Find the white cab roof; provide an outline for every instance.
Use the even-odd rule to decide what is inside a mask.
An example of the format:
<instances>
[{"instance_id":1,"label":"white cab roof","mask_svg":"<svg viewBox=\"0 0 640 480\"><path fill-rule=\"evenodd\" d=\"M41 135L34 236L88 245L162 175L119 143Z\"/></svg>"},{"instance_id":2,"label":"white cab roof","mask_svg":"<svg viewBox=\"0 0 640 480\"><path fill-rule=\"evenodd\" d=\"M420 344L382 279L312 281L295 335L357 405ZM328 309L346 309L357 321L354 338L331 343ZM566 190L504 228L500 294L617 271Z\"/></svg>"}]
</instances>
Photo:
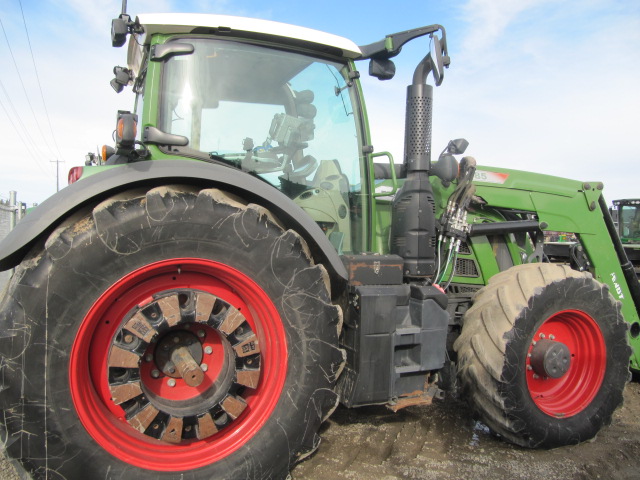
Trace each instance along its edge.
<instances>
[{"instance_id":1,"label":"white cab roof","mask_svg":"<svg viewBox=\"0 0 640 480\"><path fill-rule=\"evenodd\" d=\"M321 45L325 45L340 49L346 58L357 58L361 56L361 52L358 46L350 40L342 37L312 29L267 20L221 15L180 13L161 13L159 14L142 14L138 16L138 20L145 30L145 42L149 42L150 35L159 33L163 34L188 33L195 27L221 28L229 31L229 36L244 36L241 32L254 32L271 36L283 38L296 39ZM238 35L233 34L238 31Z\"/></svg>"}]
</instances>

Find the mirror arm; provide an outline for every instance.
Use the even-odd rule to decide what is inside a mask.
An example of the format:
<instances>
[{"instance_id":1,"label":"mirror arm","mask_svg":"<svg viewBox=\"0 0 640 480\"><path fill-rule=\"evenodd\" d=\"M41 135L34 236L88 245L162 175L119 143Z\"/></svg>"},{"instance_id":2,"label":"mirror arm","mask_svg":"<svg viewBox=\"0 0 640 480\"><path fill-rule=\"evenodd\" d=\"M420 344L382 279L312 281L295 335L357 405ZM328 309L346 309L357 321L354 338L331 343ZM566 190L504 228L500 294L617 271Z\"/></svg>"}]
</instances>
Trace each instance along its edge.
<instances>
[{"instance_id":1,"label":"mirror arm","mask_svg":"<svg viewBox=\"0 0 640 480\"><path fill-rule=\"evenodd\" d=\"M436 32L441 30L441 41L445 57L447 55L446 36L444 27L435 23L434 25L427 26L388 35L383 40L359 47L362 53L360 60L375 58L389 59L399 54L403 46L410 41L416 38Z\"/></svg>"}]
</instances>

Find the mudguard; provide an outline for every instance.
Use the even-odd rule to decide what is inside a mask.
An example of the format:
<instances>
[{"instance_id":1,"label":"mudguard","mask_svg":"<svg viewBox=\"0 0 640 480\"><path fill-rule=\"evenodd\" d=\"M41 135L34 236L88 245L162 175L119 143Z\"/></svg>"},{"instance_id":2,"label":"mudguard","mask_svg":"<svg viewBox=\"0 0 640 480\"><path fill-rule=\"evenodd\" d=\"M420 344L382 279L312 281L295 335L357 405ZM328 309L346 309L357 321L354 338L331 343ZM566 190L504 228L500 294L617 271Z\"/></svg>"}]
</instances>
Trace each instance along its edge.
<instances>
[{"instance_id":1,"label":"mudguard","mask_svg":"<svg viewBox=\"0 0 640 480\"><path fill-rule=\"evenodd\" d=\"M49 198L23 218L9 234L0 243L0 271L7 270L18 265L38 240L52 231L63 219L84 206L94 204L110 196L131 188L148 187L170 183L192 184L205 188L220 188L269 209L285 226L298 232L308 244L314 259L325 266L333 280L347 281L347 272L336 251L318 225L297 205L288 197L260 179L229 167L201 162L180 160L164 160L132 163L100 172L83 179L65 188Z\"/></svg>"}]
</instances>

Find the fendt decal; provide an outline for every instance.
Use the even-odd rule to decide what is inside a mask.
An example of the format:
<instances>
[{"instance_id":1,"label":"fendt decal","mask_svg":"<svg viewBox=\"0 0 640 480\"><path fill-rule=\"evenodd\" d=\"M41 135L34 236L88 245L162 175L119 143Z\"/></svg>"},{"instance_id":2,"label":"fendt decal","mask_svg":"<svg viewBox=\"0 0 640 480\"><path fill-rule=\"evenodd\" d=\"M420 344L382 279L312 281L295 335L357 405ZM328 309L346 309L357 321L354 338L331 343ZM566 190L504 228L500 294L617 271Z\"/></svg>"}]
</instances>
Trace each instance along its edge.
<instances>
[{"instance_id":1,"label":"fendt decal","mask_svg":"<svg viewBox=\"0 0 640 480\"><path fill-rule=\"evenodd\" d=\"M624 295L622 291L622 289L619 283L617 283L617 278L616 274L612 272L611 275L611 279L615 290L620 300L624 299Z\"/></svg>"}]
</instances>

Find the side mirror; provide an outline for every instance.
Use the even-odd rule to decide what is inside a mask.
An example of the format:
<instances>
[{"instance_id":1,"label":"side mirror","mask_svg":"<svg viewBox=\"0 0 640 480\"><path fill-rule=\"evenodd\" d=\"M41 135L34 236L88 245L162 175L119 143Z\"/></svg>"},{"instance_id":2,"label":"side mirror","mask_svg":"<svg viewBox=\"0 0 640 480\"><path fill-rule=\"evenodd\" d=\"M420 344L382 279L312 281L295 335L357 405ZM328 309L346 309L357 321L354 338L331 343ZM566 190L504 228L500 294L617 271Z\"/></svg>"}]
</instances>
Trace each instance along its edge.
<instances>
[{"instance_id":1,"label":"side mirror","mask_svg":"<svg viewBox=\"0 0 640 480\"><path fill-rule=\"evenodd\" d=\"M451 140L447 146L446 151L451 154L456 155L463 154L470 143L464 138L459 139Z\"/></svg>"},{"instance_id":2,"label":"side mirror","mask_svg":"<svg viewBox=\"0 0 640 480\"><path fill-rule=\"evenodd\" d=\"M393 78L396 72L396 68L394 63L391 59L377 58L371 58L369 65L369 75L377 78L380 80L389 80Z\"/></svg>"},{"instance_id":3,"label":"side mirror","mask_svg":"<svg viewBox=\"0 0 640 480\"><path fill-rule=\"evenodd\" d=\"M444 69L449 67L450 59L447 53L446 41L444 35L444 31L442 28L442 40L434 33L430 34L431 41L430 44L430 50L417 66L414 72L412 85L416 86L426 84L429 73L433 73L434 81L436 86L440 86L444 78Z\"/></svg>"},{"instance_id":4,"label":"side mirror","mask_svg":"<svg viewBox=\"0 0 640 480\"><path fill-rule=\"evenodd\" d=\"M443 50L441 45L440 40L436 35L431 35L432 41L430 56L431 56L432 70L434 78L435 84L437 86L441 85L444 78L444 69L445 63L443 57Z\"/></svg>"}]
</instances>

